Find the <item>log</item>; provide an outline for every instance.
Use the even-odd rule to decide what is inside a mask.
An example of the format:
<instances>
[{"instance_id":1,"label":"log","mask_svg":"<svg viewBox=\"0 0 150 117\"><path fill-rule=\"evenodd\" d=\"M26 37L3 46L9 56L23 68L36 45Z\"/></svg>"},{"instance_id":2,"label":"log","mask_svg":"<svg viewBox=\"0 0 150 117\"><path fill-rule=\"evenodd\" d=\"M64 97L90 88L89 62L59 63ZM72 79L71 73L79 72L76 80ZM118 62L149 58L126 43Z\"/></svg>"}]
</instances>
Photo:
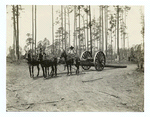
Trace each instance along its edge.
<instances>
[{"instance_id":1,"label":"log","mask_svg":"<svg viewBox=\"0 0 150 117\"><path fill-rule=\"evenodd\" d=\"M109 67L120 68L127 68L127 65L115 64L106 64L105 67Z\"/></svg>"}]
</instances>

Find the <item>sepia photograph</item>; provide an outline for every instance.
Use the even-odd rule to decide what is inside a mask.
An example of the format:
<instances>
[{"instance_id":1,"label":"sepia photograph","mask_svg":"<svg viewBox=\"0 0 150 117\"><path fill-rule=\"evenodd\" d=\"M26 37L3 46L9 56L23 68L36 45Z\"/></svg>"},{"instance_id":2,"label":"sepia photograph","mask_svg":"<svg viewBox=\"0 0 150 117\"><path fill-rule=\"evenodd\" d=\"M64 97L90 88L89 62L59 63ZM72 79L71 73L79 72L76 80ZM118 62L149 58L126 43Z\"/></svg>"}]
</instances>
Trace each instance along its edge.
<instances>
[{"instance_id":1,"label":"sepia photograph","mask_svg":"<svg viewBox=\"0 0 150 117\"><path fill-rule=\"evenodd\" d=\"M145 9L144 5L100 5L102 4L91 5L31 5L9 4L11 5L6 5L6 112L144 112L144 84L144 49L145 43L144 39L145 31Z\"/></svg>"}]
</instances>

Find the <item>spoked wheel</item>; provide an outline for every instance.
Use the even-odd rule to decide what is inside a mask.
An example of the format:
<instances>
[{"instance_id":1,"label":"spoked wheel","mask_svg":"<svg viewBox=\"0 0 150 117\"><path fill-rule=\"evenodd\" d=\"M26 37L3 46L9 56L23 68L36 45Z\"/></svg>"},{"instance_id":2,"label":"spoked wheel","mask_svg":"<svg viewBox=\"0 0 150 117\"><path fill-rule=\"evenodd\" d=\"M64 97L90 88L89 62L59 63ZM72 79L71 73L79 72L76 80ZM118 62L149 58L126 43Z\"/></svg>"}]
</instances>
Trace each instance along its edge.
<instances>
[{"instance_id":1,"label":"spoked wheel","mask_svg":"<svg viewBox=\"0 0 150 117\"><path fill-rule=\"evenodd\" d=\"M85 63L88 58L92 58L91 53L88 51L84 51L81 55L80 60L83 61L85 60ZM91 68L91 66L86 66L82 65L82 68L85 70L87 70Z\"/></svg>"},{"instance_id":2,"label":"spoked wheel","mask_svg":"<svg viewBox=\"0 0 150 117\"><path fill-rule=\"evenodd\" d=\"M95 69L98 71L102 71L104 68L106 61L106 59L104 53L102 51L98 51L98 53L97 51L94 57L94 61Z\"/></svg>"}]
</instances>

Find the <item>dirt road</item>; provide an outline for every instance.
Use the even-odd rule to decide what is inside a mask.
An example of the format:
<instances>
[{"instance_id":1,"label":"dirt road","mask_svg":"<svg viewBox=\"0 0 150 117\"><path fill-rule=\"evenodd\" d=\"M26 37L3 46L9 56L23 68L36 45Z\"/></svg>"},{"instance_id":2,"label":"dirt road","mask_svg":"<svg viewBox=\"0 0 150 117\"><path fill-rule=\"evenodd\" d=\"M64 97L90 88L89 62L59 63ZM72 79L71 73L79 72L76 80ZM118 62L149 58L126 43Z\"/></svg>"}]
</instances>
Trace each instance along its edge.
<instances>
[{"instance_id":1,"label":"dirt road","mask_svg":"<svg viewBox=\"0 0 150 117\"><path fill-rule=\"evenodd\" d=\"M135 71L137 65L131 64L126 67L128 68L121 68L117 69L111 68L105 68L102 72L95 71L95 68L91 68L90 70L86 71L80 69L80 75L75 75L75 71L72 76L67 76L65 71L63 71L63 66L58 66L58 77L47 79L42 78L44 77L32 78L29 77L28 67L26 63L22 63L18 65L14 64L7 63L6 88L6 96L7 100L6 104L6 110L9 111L52 111L65 112L69 111L74 112L78 111L87 112L115 112L126 111L130 112L134 111L138 112L140 111L144 111L144 73ZM42 70L40 70L40 75L42 75ZM35 75L37 72L35 69Z\"/></svg>"}]
</instances>

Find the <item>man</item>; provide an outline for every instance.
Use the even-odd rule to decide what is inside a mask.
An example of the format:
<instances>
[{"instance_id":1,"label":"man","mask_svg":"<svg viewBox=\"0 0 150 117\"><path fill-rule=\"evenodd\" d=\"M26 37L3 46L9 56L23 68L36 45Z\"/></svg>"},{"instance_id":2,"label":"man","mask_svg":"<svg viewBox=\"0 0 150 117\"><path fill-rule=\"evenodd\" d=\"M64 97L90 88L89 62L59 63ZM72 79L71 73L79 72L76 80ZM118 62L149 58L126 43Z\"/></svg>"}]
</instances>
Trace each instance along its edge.
<instances>
[{"instance_id":1,"label":"man","mask_svg":"<svg viewBox=\"0 0 150 117\"><path fill-rule=\"evenodd\" d=\"M74 58L76 57L76 53L74 47L72 45L70 48L69 46L68 54L68 58L69 56L72 60L73 58L73 62L75 65L75 59Z\"/></svg>"},{"instance_id":2,"label":"man","mask_svg":"<svg viewBox=\"0 0 150 117\"><path fill-rule=\"evenodd\" d=\"M76 55L75 50L73 46L71 46L68 51L68 54L73 55L75 55L75 53Z\"/></svg>"},{"instance_id":3,"label":"man","mask_svg":"<svg viewBox=\"0 0 150 117\"><path fill-rule=\"evenodd\" d=\"M72 46L70 47L69 48L69 49L67 53L68 59L72 59L75 64L73 57L74 59L75 55L76 54L73 46ZM66 69L66 63L65 61L64 70ZM61 50L64 51L66 50Z\"/></svg>"}]
</instances>

